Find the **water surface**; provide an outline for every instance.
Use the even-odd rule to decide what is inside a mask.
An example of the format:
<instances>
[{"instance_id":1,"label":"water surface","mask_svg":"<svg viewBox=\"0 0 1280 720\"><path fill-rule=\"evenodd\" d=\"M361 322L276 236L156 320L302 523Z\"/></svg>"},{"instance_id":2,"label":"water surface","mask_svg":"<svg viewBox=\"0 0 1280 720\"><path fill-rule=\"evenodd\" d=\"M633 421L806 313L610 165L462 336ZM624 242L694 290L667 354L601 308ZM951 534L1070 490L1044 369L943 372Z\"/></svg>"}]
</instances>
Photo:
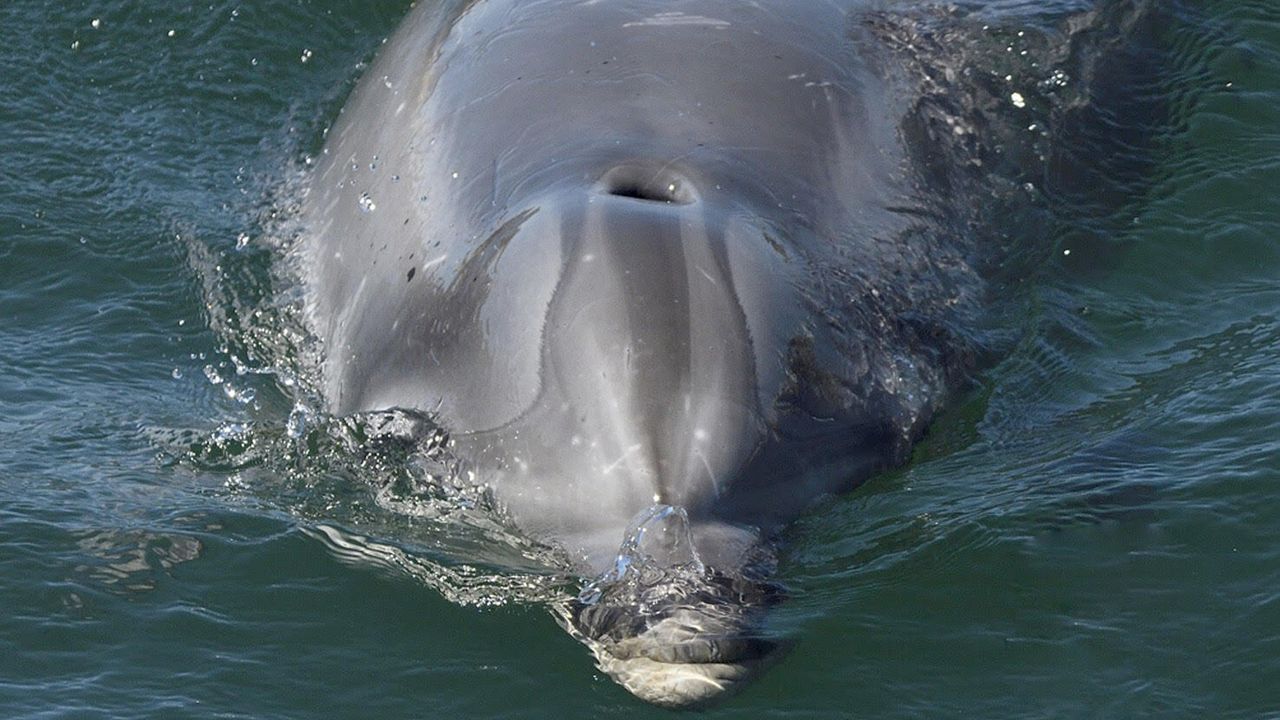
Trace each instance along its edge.
<instances>
[{"instance_id":1,"label":"water surface","mask_svg":"<svg viewBox=\"0 0 1280 720\"><path fill-rule=\"evenodd\" d=\"M463 488L424 488L415 481L448 474L447 458L408 461L398 439L414 418L386 417L347 423L318 414L279 262L298 185L360 69L407 10L407 2L44 3L13 0L0 5L0 602L0 715L5 717L202 718L659 716L592 668L587 652L554 624L544 604L577 588L545 567L548 551L508 535ZM779 577L791 594L772 622L798 643L782 662L741 695L706 713L726 717L1280 717L1280 196L1280 9L1262 2L1202 2L1180 14L1164 93L1170 117L1140 182L1097 215L1053 227L1052 257L1029 279L1010 331L1013 346L934 427L908 466L821 505L786 533Z\"/></svg>"}]
</instances>

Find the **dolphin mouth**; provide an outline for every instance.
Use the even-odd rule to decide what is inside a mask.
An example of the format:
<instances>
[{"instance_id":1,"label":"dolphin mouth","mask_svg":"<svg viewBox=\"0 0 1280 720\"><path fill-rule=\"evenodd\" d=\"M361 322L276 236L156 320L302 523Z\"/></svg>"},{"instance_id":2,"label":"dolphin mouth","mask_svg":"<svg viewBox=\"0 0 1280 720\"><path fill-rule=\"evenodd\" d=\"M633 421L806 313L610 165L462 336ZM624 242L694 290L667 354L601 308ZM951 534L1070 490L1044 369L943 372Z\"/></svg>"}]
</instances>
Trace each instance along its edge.
<instances>
[{"instance_id":1,"label":"dolphin mouth","mask_svg":"<svg viewBox=\"0 0 1280 720\"><path fill-rule=\"evenodd\" d=\"M641 700L665 707L686 707L704 705L734 692L760 672L778 650L778 643L743 635L723 634L716 629L708 629L701 618L681 613L660 621L646 632L616 643L588 642L597 666Z\"/></svg>"},{"instance_id":2,"label":"dolphin mouth","mask_svg":"<svg viewBox=\"0 0 1280 720\"><path fill-rule=\"evenodd\" d=\"M782 644L761 636L754 630L758 618L750 618L718 608L697 608L682 606L670 610L636 634L631 635L591 626L601 620L579 607L572 613L573 633L587 645L595 657L597 666L634 695L648 703L671 708L683 708L704 705L732 694L761 672L778 653Z\"/></svg>"},{"instance_id":3,"label":"dolphin mouth","mask_svg":"<svg viewBox=\"0 0 1280 720\"><path fill-rule=\"evenodd\" d=\"M675 708L702 705L725 696L746 684L778 655L783 643L764 634L765 613L780 601L784 592L749 564L729 572L704 565L693 543L688 517L683 509L659 505L642 512L633 524L612 569L590 583L557 613L564 628L590 648L599 668L640 699L657 705Z\"/></svg>"}]
</instances>

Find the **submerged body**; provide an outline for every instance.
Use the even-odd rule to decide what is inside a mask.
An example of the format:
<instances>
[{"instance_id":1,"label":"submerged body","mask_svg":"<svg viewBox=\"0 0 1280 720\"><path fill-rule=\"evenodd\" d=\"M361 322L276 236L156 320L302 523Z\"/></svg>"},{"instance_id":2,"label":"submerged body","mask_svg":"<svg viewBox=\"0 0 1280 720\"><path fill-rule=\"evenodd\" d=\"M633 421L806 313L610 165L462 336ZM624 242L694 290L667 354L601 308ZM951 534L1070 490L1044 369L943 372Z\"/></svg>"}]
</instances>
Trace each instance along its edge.
<instances>
[{"instance_id":1,"label":"submerged body","mask_svg":"<svg viewBox=\"0 0 1280 720\"><path fill-rule=\"evenodd\" d=\"M948 200L930 196L903 126L920 96L919 83L876 33L878 12L860 2L693 0L675 6L659 0L422 2L387 44L333 127L304 209L309 313L325 348L324 393L337 414L404 407L434 414L517 529L562 548L583 575L626 574L615 565L623 540L650 532L642 556L659 568L696 568L704 587L688 587L638 618L584 601L569 624L591 643L604 669L647 700L678 706L712 697L750 673L768 651L750 637L751 613L707 609L688 598L714 596L763 605L768 594L749 570L771 528L792 518L821 494L850 487L877 469L900 462L938 406L970 369L963 325L978 309L983 287L971 265L976 236L959 231Z\"/></svg>"}]
</instances>

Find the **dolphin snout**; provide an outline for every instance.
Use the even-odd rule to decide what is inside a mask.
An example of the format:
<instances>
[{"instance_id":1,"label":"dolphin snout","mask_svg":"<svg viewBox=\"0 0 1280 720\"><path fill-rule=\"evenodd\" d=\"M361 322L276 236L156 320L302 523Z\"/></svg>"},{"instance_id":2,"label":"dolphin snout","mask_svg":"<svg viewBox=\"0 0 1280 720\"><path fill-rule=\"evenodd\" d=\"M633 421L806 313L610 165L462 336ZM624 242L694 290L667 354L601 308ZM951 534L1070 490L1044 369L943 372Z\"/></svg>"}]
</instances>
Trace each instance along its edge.
<instances>
[{"instance_id":1,"label":"dolphin snout","mask_svg":"<svg viewBox=\"0 0 1280 720\"><path fill-rule=\"evenodd\" d=\"M744 554L761 553L761 546L737 547L747 534L743 530L702 522L692 523L683 508L657 505L636 516L612 569L590 584L565 610L561 622L593 651L599 667L638 697L659 705L681 707L704 703L728 692L759 671L775 655L781 644L765 635L763 622L767 611L781 600L782 590L766 580L754 562L744 562Z\"/></svg>"},{"instance_id":2,"label":"dolphin snout","mask_svg":"<svg viewBox=\"0 0 1280 720\"><path fill-rule=\"evenodd\" d=\"M596 603L575 602L568 614L570 629L590 647L600 668L638 697L656 704L671 707L685 707L709 702L730 692L762 670L779 652L783 644L762 634L763 613L778 601L779 591L771 584L711 572L693 587L674 582L665 604L655 605L652 598L636 598L626 589L608 594Z\"/></svg>"}]
</instances>

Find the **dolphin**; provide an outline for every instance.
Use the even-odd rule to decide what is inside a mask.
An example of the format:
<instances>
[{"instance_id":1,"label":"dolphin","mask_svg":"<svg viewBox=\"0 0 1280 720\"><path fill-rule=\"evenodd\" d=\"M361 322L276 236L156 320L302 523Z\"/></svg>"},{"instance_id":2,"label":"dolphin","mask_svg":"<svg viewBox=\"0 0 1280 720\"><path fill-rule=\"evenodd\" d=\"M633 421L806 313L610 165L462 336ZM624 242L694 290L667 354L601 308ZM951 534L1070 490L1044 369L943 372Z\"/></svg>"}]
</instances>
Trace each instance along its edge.
<instances>
[{"instance_id":1,"label":"dolphin","mask_svg":"<svg viewBox=\"0 0 1280 720\"><path fill-rule=\"evenodd\" d=\"M902 463L934 414L973 369L972 319L982 310L986 289L975 261L979 236L963 229L960 192L940 199L925 178L946 147L921 147L921 79L885 37L880 3L851 0L684 0L454 0L418 3L380 51L329 131L302 207L307 318L323 346L322 393L336 415L403 407L432 414L517 530L561 549L575 571L595 581L564 615L566 627L593 649L600 667L644 700L667 706L699 704L740 686L775 654L778 645L759 632L760 614L778 595L768 580L770 535L825 494L848 489L880 469Z\"/></svg>"}]
</instances>

